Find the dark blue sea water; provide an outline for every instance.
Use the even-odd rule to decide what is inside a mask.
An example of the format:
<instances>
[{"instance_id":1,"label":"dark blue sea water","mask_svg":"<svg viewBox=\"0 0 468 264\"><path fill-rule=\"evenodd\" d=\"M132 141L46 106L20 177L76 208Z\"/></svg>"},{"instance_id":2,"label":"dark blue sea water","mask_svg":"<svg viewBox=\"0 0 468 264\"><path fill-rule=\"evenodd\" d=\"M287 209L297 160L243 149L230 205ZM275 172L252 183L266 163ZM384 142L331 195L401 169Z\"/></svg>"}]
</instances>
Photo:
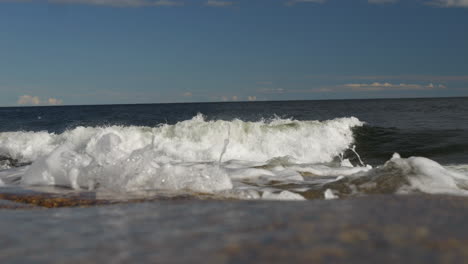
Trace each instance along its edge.
<instances>
[{"instance_id":1,"label":"dark blue sea water","mask_svg":"<svg viewBox=\"0 0 468 264\"><path fill-rule=\"evenodd\" d=\"M0 159L3 165L4 185L14 175L20 175L10 182L21 186L38 185L64 186L77 189L111 189L125 192L150 189L187 190L219 193L233 195L243 192L239 197L262 197L262 191L275 194L284 189L308 198L328 189L337 196L363 192L363 188L356 187L355 178L366 178L365 182L380 185L376 178L385 177L390 173L397 183L388 190L378 190L384 192L407 192L414 190L425 192L465 192L463 185L468 161L468 98L433 98L429 99L401 99L210 103L34 107L16 107L0 108ZM348 187L344 188L328 184L332 178L345 183ZM394 153L401 155L388 164ZM424 159L406 159L412 155ZM313 188L312 194L306 195ZM253 194L260 189L260 194Z\"/></svg>"}]
</instances>

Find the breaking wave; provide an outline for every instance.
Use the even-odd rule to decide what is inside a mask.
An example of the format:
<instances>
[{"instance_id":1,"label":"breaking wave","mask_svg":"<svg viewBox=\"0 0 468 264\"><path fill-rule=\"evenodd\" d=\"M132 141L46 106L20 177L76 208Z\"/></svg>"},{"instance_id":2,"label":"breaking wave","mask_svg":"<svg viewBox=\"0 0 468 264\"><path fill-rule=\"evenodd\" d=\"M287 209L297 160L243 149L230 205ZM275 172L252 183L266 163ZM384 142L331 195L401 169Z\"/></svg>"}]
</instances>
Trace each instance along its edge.
<instances>
[{"instance_id":1,"label":"breaking wave","mask_svg":"<svg viewBox=\"0 0 468 264\"><path fill-rule=\"evenodd\" d=\"M41 157L49 155L60 147L91 157L98 162L119 160L135 151L148 148L163 160L193 162L218 160L226 139L229 139L229 147L224 155L224 159L234 159L254 161L264 161L277 157L289 156L303 162L327 162L347 148L353 141L352 127L364 124L356 118L341 118L322 122L316 121L300 121L288 119L275 119L270 121L246 122L240 120L226 121L205 121L201 113L190 120L180 122L174 125L162 125L154 128L130 126L126 127L117 126L101 127L78 127L60 134L56 134L44 132L12 132L0 133L0 155L24 162L32 162Z\"/></svg>"},{"instance_id":2,"label":"breaking wave","mask_svg":"<svg viewBox=\"0 0 468 264\"><path fill-rule=\"evenodd\" d=\"M402 158L397 154L384 164L375 168L364 164L353 147L355 143L353 133L355 127L360 127L365 124L354 117L320 121L302 121L280 118L250 122L235 119L231 121L208 121L200 114L190 119L173 125L165 124L155 127L121 126L97 127L77 127L59 134L43 132L0 132L0 185L9 184L59 186L81 190L108 190L116 192L131 192L145 190L163 190L214 193L227 197L277 199L333 198L376 193L408 193L412 192L468 194L468 173L458 167L445 167L431 160L420 157ZM344 154L347 150L361 161L353 165Z\"/></svg>"}]
</instances>

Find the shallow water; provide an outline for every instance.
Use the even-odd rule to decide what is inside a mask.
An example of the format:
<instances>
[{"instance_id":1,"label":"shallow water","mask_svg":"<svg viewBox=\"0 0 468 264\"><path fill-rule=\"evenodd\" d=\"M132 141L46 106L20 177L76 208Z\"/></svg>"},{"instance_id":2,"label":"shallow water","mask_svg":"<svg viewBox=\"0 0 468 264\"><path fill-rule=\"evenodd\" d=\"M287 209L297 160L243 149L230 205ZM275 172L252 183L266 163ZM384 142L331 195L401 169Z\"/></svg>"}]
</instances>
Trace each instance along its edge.
<instances>
[{"instance_id":1,"label":"shallow water","mask_svg":"<svg viewBox=\"0 0 468 264\"><path fill-rule=\"evenodd\" d=\"M194 200L170 201L78 208L11 210L0 210L0 260L4 263L126 263L132 262L161 263L282 263L290 262L299 263L464 263L468 260L467 251L468 230L465 226L468 208L468 199L443 196L383 196L377 195L370 199L366 197L333 201L283 202L249 201L198 201Z\"/></svg>"}]
</instances>

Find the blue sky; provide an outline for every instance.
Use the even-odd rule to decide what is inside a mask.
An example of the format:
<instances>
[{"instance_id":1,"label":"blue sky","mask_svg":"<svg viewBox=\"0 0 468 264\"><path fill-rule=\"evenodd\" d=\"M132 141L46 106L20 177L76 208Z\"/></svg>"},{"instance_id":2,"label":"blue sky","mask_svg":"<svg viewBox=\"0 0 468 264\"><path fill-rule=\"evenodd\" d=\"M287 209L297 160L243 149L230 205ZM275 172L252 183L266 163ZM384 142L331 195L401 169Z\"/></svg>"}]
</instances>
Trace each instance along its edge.
<instances>
[{"instance_id":1,"label":"blue sky","mask_svg":"<svg viewBox=\"0 0 468 264\"><path fill-rule=\"evenodd\" d=\"M468 96L468 0L241 0L237 1L175 0L0 0L0 106L67 104L151 103L225 101L419 97L450 96Z\"/></svg>"}]
</instances>

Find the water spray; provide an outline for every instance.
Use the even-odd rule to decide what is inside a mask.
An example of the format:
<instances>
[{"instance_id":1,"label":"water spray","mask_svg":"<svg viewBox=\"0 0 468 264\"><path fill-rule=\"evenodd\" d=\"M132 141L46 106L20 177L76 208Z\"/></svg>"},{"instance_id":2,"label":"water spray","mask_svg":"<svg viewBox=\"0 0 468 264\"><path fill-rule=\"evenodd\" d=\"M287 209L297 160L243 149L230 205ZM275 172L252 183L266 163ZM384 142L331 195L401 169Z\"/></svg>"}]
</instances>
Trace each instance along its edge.
<instances>
[{"instance_id":1,"label":"water spray","mask_svg":"<svg viewBox=\"0 0 468 264\"><path fill-rule=\"evenodd\" d=\"M356 147L354 144L352 148L349 149L354 152L358 159L361 165L361 166L365 167L366 166L361 159L360 155L359 155L355 149Z\"/></svg>"},{"instance_id":2,"label":"water spray","mask_svg":"<svg viewBox=\"0 0 468 264\"><path fill-rule=\"evenodd\" d=\"M227 150L228 145L229 145L230 132L231 130L229 125L228 128L228 133L227 137L224 141L224 145L220 155L218 163L221 164L222 158Z\"/></svg>"}]
</instances>

